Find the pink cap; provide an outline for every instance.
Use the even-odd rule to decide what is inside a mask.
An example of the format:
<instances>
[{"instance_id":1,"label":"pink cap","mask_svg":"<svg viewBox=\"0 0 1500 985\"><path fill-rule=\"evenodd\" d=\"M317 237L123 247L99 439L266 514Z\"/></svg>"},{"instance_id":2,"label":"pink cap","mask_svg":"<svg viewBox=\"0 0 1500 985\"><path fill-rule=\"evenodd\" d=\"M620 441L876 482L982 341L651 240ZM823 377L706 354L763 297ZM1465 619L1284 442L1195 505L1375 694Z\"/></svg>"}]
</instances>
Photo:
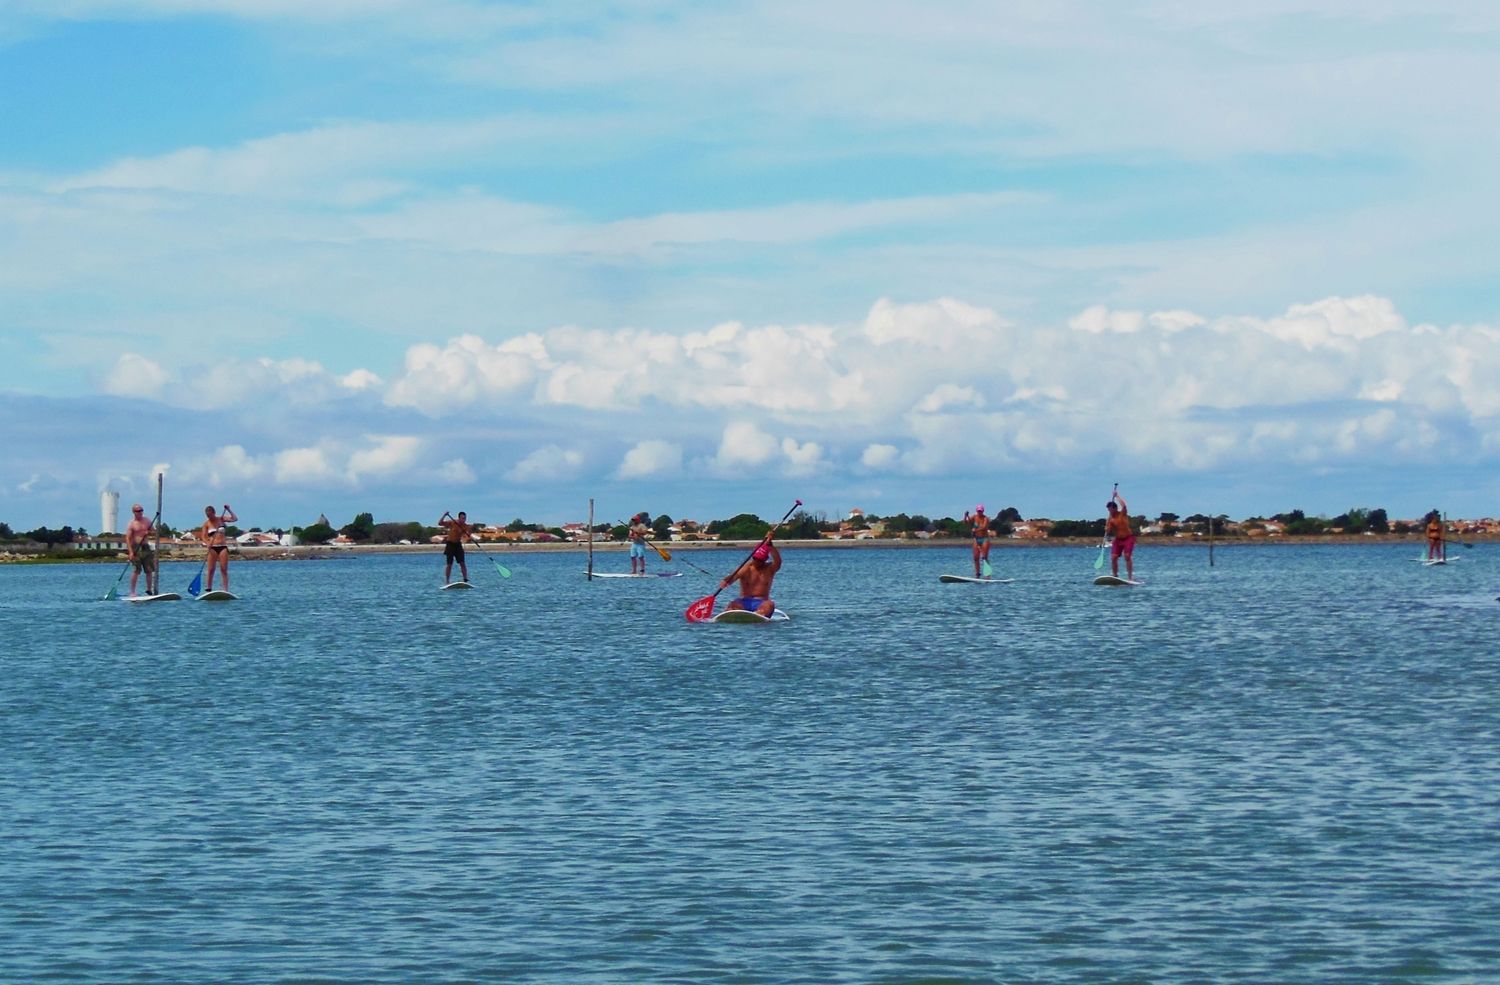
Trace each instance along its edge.
<instances>
[{"instance_id":1,"label":"pink cap","mask_svg":"<svg viewBox=\"0 0 1500 985\"><path fill-rule=\"evenodd\" d=\"M764 561L770 557L770 550L768 545L763 543L755 549L752 555L753 559L757 561Z\"/></svg>"},{"instance_id":2,"label":"pink cap","mask_svg":"<svg viewBox=\"0 0 1500 985\"><path fill-rule=\"evenodd\" d=\"M975 512L982 515L985 511L985 507L982 503L975 506Z\"/></svg>"}]
</instances>

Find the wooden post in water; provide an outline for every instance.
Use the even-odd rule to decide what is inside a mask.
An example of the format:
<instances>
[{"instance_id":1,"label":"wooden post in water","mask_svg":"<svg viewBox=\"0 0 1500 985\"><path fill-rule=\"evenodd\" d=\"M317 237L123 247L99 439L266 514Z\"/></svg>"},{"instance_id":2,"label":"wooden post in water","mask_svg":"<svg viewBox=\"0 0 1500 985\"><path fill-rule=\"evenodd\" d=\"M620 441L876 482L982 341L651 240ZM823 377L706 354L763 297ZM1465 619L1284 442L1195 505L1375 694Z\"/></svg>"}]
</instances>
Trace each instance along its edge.
<instances>
[{"instance_id":1,"label":"wooden post in water","mask_svg":"<svg viewBox=\"0 0 1500 985\"><path fill-rule=\"evenodd\" d=\"M147 580L147 591L149 595L159 594L159 572L161 560L160 543L160 531L162 519L163 497L163 482L164 474L159 472L157 476L157 491L156 516L153 532L154 540L153 549L155 557L153 564L154 570L148 573Z\"/></svg>"},{"instance_id":2,"label":"wooden post in water","mask_svg":"<svg viewBox=\"0 0 1500 985\"><path fill-rule=\"evenodd\" d=\"M1210 567L1215 567L1214 554L1214 517L1210 514L1208 518L1209 536L1209 561Z\"/></svg>"},{"instance_id":3,"label":"wooden post in water","mask_svg":"<svg viewBox=\"0 0 1500 985\"><path fill-rule=\"evenodd\" d=\"M594 547L593 533L594 519L594 499L590 497L589 502L587 526L587 542L588 546L587 575L588 580L592 580L593 559Z\"/></svg>"}]
</instances>

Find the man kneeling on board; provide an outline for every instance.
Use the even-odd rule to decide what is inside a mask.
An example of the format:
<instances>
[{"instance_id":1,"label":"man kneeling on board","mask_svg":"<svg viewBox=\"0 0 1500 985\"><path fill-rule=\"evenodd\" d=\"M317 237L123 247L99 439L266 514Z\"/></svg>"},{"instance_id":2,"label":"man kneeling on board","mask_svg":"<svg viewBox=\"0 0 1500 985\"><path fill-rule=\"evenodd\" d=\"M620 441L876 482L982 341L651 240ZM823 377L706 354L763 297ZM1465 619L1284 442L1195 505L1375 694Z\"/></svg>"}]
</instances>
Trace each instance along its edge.
<instances>
[{"instance_id":1,"label":"man kneeling on board","mask_svg":"<svg viewBox=\"0 0 1500 985\"><path fill-rule=\"evenodd\" d=\"M721 589L726 588L737 580L740 584L740 596L725 606L729 610L749 610L768 618L775 612L776 607L771 595L772 583L782 564L781 554L772 541L772 532L768 532L764 540L735 572L721 580Z\"/></svg>"}]
</instances>

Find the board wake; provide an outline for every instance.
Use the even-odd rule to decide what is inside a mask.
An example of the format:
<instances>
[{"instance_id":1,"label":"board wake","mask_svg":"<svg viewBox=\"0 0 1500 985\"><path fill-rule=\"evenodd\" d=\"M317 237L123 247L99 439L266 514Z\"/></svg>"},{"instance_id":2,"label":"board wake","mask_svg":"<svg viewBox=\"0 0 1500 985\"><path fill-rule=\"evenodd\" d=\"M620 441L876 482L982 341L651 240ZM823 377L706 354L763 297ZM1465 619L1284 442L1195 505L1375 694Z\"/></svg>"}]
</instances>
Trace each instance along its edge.
<instances>
[{"instance_id":1,"label":"board wake","mask_svg":"<svg viewBox=\"0 0 1500 985\"><path fill-rule=\"evenodd\" d=\"M1100 575L1093 580L1093 584L1097 586L1122 587L1134 587L1143 585L1145 582L1120 577L1112 575Z\"/></svg>"},{"instance_id":2,"label":"board wake","mask_svg":"<svg viewBox=\"0 0 1500 985\"><path fill-rule=\"evenodd\" d=\"M941 583L1002 584L1014 583L1015 578L977 577L945 574L938 577Z\"/></svg>"},{"instance_id":3,"label":"board wake","mask_svg":"<svg viewBox=\"0 0 1500 985\"><path fill-rule=\"evenodd\" d=\"M711 621L718 623L743 624L754 623L769 623L789 620L790 616L778 607L769 618L753 611L727 609L714 616Z\"/></svg>"}]
</instances>

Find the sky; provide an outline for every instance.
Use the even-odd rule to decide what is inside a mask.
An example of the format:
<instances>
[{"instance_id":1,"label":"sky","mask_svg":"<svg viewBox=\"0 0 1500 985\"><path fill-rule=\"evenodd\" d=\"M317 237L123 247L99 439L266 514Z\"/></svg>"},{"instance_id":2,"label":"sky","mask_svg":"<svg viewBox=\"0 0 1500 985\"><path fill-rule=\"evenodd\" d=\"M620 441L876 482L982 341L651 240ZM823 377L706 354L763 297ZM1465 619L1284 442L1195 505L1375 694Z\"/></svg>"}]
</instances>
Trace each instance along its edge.
<instances>
[{"instance_id":1,"label":"sky","mask_svg":"<svg viewBox=\"0 0 1500 985\"><path fill-rule=\"evenodd\" d=\"M433 522L447 509L487 522L582 520L593 497L597 518L778 516L800 498L811 512L958 516L979 503L1052 518L1098 517L1116 481L1134 513L1326 514L1379 506L1394 516L1500 514L1500 19L1489 0L1052 0L1037 2L579 0L2 0L0 33L0 520L17 529L68 524L98 531L100 490L149 502L163 473L168 523L195 524L205 504L231 504L247 529L374 519Z\"/></svg>"}]
</instances>

